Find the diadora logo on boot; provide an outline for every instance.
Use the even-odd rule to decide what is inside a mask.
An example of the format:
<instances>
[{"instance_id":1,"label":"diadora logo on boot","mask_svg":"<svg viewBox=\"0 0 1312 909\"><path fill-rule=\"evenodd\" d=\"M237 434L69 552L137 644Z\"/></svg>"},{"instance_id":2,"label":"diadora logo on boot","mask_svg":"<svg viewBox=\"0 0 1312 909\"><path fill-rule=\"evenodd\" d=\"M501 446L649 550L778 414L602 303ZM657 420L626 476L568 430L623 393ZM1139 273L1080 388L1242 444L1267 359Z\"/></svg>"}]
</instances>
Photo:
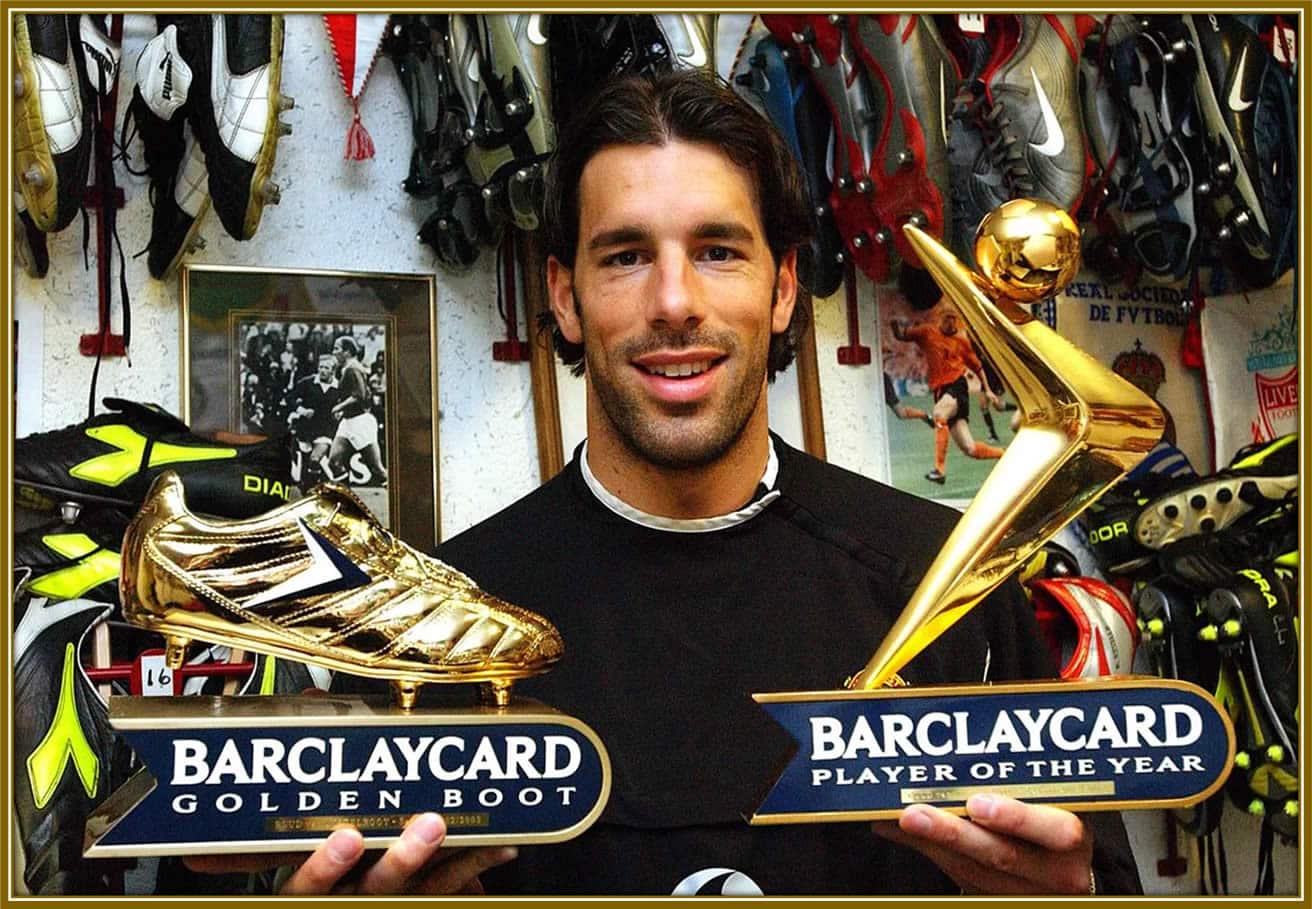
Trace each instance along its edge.
<instances>
[{"instance_id":1,"label":"diadora logo on boot","mask_svg":"<svg viewBox=\"0 0 1312 909\"><path fill-rule=\"evenodd\" d=\"M246 474L242 476L243 492L276 497L286 501L290 501L291 489L289 484L256 475Z\"/></svg>"},{"instance_id":2,"label":"diadora logo on boot","mask_svg":"<svg viewBox=\"0 0 1312 909\"><path fill-rule=\"evenodd\" d=\"M111 424L85 429L87 436L110 447L116 451L79 462L69 470L70 475L86 481L109 487L116 487L137 473L143 465L143 456L151 440L125 424ZM211 446L185 446L156 442L151 447L146 467L156 467L170 464L236 458L237 450L231 447Z\"/></svg>"},{"instance_id":3,"label":"diadora logo on boot","mask_svg":"<svg viewBox=\"0 0 1312 909\"><path fill-rule=\"evenodd\" d=\"M1264 597L1268 609L1274 608L1278 603L1278 599L1271 591L1270 585L1266 578L1258 571L1251 569L1242 569L1239 573L1253 582Z\"/></svg>"},{"instance_id":4,"label":"diadora logo on boot","mask_svg":"<svg viewBox=\"0 0 1312 909\"><path fill-rule=\"evenodd\" d=\"M1113 523L1093 528L1090 532L1090 538L1091 542L1106 542L1129 533L1129 528L1127 522L1123 521L1117 521Z\"/></svg>"},{"instance_id":5,"label":"diadora logo on boot","mask_svg":"<svg viewBox=\"0 0 1312 909\"><path fill-rule=\"evenodd\" d=\"M88 798L94 798L98 786L100 766L97 758L80 723L75 697L75 676L77 661L73 643L68 643L65 648L60 689L54 715L45 736L28 757L26 761L34 805L39 809L44 808L54 795L68 765L72 764Z\"/></svg>"},{"instance_id":6,"label":"diadora logo on boot","mask_svg":"<svg viewBox=\"0 0 1312 909\"><path fill-rule=\"evenodd\" d=\"M82 596L94 588L118 577L120 566L119 553L101 548L82 534L71 535L49 535L42 540L47 546L67 558L78 560L71 564L41 576L31 582L30 588L33 592L60 599L73 599ZM64 540L81 537L91 548L74 550L72 554L60 545Z\"/></svg>"}]
</instances>

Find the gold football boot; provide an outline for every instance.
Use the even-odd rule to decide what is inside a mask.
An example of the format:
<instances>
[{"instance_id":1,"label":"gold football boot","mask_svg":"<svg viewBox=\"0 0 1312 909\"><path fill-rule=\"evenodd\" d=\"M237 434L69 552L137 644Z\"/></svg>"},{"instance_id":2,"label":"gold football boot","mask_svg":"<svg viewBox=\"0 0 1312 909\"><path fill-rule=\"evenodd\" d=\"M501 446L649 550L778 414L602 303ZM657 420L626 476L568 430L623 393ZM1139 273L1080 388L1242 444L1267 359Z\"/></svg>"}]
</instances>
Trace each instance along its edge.
<instances>
[{"instance_id":1,"label":"gold football boot","mask_svg":"<svg viewBox=\"0 0 1312 909\"><path fill-rule=\"evenodd\" d=\"M192 638L320 665L345 673L390 679L398 705L410 709L422 684L487 682L498 706L507 704L512 680L545 672L564 652L560 633L544 618L504 602L480 590L468 576L409 547L386 531L356 496L342 487L324 483L311 495L251 519L230 520L194 515L187 510L181 480L171 471L160 475L124 536L120 585L124 614L131 623L166 636L168 665L179 668Z\"/></svg>"}]
</instances>

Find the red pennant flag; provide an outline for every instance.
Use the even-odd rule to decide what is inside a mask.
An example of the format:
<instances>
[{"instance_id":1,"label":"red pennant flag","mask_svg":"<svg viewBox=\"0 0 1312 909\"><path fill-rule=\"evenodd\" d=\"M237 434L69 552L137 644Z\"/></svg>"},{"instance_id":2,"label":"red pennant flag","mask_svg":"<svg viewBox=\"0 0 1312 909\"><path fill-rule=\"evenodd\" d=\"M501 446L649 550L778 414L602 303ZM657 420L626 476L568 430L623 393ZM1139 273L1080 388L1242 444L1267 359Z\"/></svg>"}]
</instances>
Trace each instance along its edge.
<instances>
[{"instance_id":1,"label":"red pennant flag","mask_svg":"<svg viewBox=\"0 0 1312 909\"><path fill-rule=\"evenodd\" d=\"M375 151L373 143L360 118L359 105L360 98L377 57L390 16L385 14L325 14L323 17L344 90L353 107L353 121L348 132L344 157L353 160L372 158Z\"/></svg>"}]
</instances>

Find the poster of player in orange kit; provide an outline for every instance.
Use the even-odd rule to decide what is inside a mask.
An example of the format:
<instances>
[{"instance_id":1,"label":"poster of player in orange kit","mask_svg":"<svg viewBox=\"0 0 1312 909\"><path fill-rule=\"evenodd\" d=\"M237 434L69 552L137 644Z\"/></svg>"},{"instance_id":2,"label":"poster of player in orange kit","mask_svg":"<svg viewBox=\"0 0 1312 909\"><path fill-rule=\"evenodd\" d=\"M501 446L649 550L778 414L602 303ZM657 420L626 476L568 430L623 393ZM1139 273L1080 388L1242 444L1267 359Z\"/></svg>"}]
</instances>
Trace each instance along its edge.
<instances>
[{"instance_id":1,"label":"poster of player in orange kit","mask_svg":"<svg viewBox=\"0 0 1312 909\"><path fill-rule=\"evenodd\" d=\"M1014 435L1015 405L994 368L968 333L964 322L953 304L945 299L926 311L910 306L895 286L878 287L878 305L885 402L891 418L887 420L891 485L926 497L955 502L969 501Z\"/></svg>"}]
</instances>

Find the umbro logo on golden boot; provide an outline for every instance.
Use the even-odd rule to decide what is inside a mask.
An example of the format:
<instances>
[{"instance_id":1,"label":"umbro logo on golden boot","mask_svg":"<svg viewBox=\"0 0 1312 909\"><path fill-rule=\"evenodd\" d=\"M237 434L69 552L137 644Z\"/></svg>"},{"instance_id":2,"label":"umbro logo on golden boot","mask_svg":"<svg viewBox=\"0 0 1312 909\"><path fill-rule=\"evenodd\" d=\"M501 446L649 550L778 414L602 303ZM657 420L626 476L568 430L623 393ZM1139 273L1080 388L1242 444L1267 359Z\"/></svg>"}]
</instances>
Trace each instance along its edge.
<instances>
[{"instance_id":1,"label":"umbro logo on golden boot","mask_svg":"<svg viewBox=\"0 0 1312 909\"><path fill-rule=\"evenodd\" d=\"M126 620L167 637L169 665L180 666L190 641L197 639L318 665L344 673L389 679L401 707L412 706L422 683L489 683L497 703L507 703L512 680L543 673L562 656L563 644L558 631L543 618L484 593L465 575L394 538L353 494L341 487L325 483L306 498L245 520L223 520L190 513L179 477L168 471L159 477L124 537L120 592Z\"/></svg>"}]
</instances>

